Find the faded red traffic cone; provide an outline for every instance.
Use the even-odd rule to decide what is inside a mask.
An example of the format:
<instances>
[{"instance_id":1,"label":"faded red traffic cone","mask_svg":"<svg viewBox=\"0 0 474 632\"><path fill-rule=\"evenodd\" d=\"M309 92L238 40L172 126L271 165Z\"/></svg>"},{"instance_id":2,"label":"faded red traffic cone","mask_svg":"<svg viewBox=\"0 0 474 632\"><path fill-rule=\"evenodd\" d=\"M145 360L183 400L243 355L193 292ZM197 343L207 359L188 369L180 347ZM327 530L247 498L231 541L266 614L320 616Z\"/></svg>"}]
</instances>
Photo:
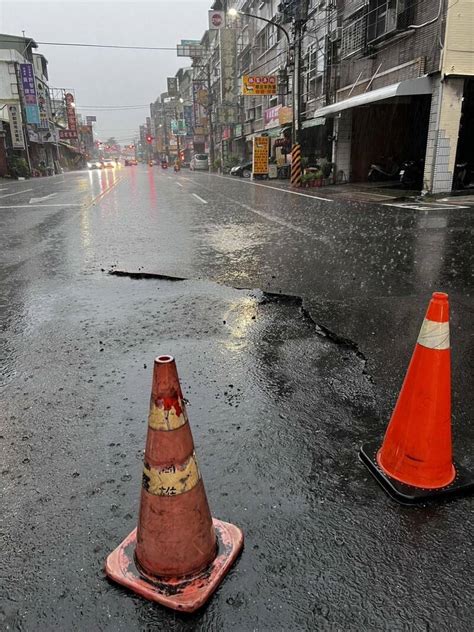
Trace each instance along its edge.
<instances>
[{"instance_id":1,"label":"faded red traffic cone","mask_svg":"<svg viewBox=\"0 0 474 632\"><path fill-rule=\"evenodd\" d=\"M107 558L105 570L109 577L146 598L177 610L191 612L202 606L216 589L242 549L244 533L236 526L212 518L196 458L192 436L174 359L166 354L155 359L145 455L138 527Z\"/></svg>"},{"instance_id":2,"label":"faded red traffic cone","mask_svg":"<svg viewBox=\"0 0 474 632\"><path fill-rule=\"evenodd\" d=\"M398 501L405 504L421 502L441 496L465 493L473 488L473 479L462 467L453 465L451 438L451 380L448 294L435 291L430 302L401 391L380 449L378 442L366 444L361 448L360 457L385 490Z\"/></svg>"}]
</instances>

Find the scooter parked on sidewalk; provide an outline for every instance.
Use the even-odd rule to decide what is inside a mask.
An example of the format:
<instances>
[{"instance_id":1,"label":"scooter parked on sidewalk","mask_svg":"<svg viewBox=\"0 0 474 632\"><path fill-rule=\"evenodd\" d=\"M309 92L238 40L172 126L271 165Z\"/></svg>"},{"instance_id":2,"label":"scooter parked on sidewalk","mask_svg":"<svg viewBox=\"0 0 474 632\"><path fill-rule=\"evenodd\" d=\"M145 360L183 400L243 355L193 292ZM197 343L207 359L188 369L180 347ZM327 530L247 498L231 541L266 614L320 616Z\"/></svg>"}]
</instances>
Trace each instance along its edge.
<instances>
[{"instance_id":1,"label":"scooter parked on sidewalk","mask_svg":"<svg viewBox=\"0 0 474 632\"><path fill-rule=\"evenodd\" d=\"M455 163L455 167L453 181L453 188L457 190L469 188L474 188L474 172L467 161Z\"/></svg>"},{"instance_id":2,"label":"scooter parked on sidewalk","mask_svg":"<svg viewBox=\"0 0 474 632\"><path fill-rule=\"evenodd\" d=\"M412 160L403 162L399 173L400 184L407 188L421 189L423 183L424 163L424 159Z\"/></svg>"}]
</instances>

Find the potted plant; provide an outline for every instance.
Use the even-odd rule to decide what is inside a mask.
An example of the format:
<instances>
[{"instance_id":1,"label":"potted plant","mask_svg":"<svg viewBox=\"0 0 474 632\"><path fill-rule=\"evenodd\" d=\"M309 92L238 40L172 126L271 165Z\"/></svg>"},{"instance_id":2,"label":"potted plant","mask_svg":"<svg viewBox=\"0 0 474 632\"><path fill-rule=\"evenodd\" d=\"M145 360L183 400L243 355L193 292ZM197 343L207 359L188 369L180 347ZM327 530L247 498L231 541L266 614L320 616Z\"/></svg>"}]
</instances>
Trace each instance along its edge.
<instances>
[{"instance_id":1,"label":"potted plant","mask_svg":"<svg viewBox=\"0 0 474 632\"><path fill-rule=\"evenodd\" d=\"M301 179L301 183L303 188L306 188L311 185L310 184L311 179L311 175L310 173L306 173L302 175Z\"/></svg>"},{"instance_id":2,"label":"potted plant","mask_svg":"<svg viewBox=\"0 0 474 632\"><path fill-rule=\"evenodd\" d=\"M218 158L213 161L213 168L215 171L219 171L221 169L222 163L222 162L220 158Z\"/></svg>"},{"instance_id":3,"label":"potted plant","mask_svg":"<svg viewBox=\"0 0 474 632\"><path fill-rule=\"evenodd\" d=\"M24 158L14 155L10 157L8 163L8 167L10 175L15 178L28 178L30 175L30 173L27 161Z\"/></svg>"},{"instance_id":4,"label":"potted plant","mask_svg":"<svg viewBox=\"0 0 474 632\"><path fill-rule=\"evenodd\" d=\"M322 186L323 172L320 170L319 170L313 173L313 182L314 182L313 186L317 187L321 187Z\"/></svg>"}]
</instances>

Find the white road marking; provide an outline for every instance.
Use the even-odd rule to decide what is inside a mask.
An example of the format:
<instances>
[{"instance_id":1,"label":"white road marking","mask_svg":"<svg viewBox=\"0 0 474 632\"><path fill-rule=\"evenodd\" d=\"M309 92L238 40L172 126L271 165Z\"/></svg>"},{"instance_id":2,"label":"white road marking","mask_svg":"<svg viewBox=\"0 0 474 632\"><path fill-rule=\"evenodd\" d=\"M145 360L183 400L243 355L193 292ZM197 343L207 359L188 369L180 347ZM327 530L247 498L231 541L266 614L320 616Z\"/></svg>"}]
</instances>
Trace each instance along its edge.
<instances>
[{"instance_id":1,"label":"white road marking","mask_svg":"<svg viewBox=\"0 0 474 632\"><path fill-rule=\"evenodd\" d=\"M42 197L34 198L36 197L34 197L30 199L29 204L35 204L42 201L50 199L58 195L58 193L53 193Z\"/></svg>"},{"instance_id":2,"label":"white road marking","mask_svg":"<svg viewBox=\"0 0 474 632\"><path fill-rule=\"evenodd\" d=\"M31 187L30 189L26 189L12 193L3 195L0 196L0 198L4 198L16 195L33 190Z\"/></svg>"},{"instance_id":3,"label":"white road marking","mask_svg":"<svg viewBox=\"0 0 474 632\"><path fill-rule=\"evenodd\" d=\"M216 174L209 174L214 176L227 179L231 179L234 181L239 181L239 182L262 187L282 192L301 196L322 201L333 202L334 200L332 199L311 195L286 189L263 184L254 182L243 178L238 178L234 177L232 178L224 176L220 176Z\"/></svg>"},{"instance_id":4,"label":"white road marking","mask_svg":"<svg viewBox=\"0 0 474 632\"><path fill-rule=\"evenodd\" d=\"M43 204L38 204L16 205L6 205L0 206L0 209L19 208L30 208L51 207L80 207L84 204L76 203L54 204L46 203Z\"/></svg>"},{"instance_id":5,"label":"white road marking","mask_svg":"<svg viewBox=\"0 0 474 632\"><path fill-rule=\"evenodd\" d=\"M9 189L7 188L3 187L5 188L0 188L0 191L4 191Z\"/></svg>"},{"instance_id":6,"label":"white road marking","mask_svg":"<svg viewBox=\"0 0 474 632\"><path fill-rule=\"evenodd\" d=\"M177 185L178 186L182 188L183 188L183 185L181 183L178 182L176 183Z\"/></svg>"},{"instance_id":7,"label":"white road marking","mask_svg":"<svg viewBox=\"0 0 474 632\"><path fill-rule=\"evenodd\" d=\"M449 205L445 204L443 205L432 203L427 203L421 202L419 203L386 203L382 205L387 206L391 206L406 209L422 211L452 210L455 209L465 209L470 208L466 206L456 205Z\"/></svg>"},{"instance_id":8,"label":"white road marking","mask_svg":"<svg viewBox=\"0 0 474 632\"><path fill-rule=\"evenodd\" d=\"M209 203L198 195L194 193L191 194L200 201L205 204L207 204Z\"/></svg>"}]
</instances>

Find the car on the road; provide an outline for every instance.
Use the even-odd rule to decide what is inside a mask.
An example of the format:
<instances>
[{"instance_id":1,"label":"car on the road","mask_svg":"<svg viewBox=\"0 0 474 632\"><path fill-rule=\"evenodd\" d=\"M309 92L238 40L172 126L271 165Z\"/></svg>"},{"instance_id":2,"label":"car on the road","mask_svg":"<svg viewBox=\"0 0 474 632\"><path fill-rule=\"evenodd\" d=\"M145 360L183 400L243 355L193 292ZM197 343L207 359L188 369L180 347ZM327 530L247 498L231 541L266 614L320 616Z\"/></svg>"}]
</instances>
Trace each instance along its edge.
<instances>
[{"instance_id":1,"label":"car on the road","mask_svg":"<svg viewBox=\"0 0 474 632\"><path fill-rule=\"evenodd\" d=\"M101 161L97 160L87 161L87 166L89 170L97 169L101 169L102 168L102 164Z\"/></svg>"},{"instance_id":2,"label":"car on the road","mask_svg":"<svg viewBox=\"0 0 474 632\"><path fill-rule=\"evenodd\" d=\"M102 162L102 168L115 168L117 165L116 161L113 159L103 159Z\"/></svg>"},{"instance_id":3,"label":"car on the road","mask_svg":"<svg viewBox=\"0 0 474 632\"><path fill-rule=\"evenodd\" d=\"M207 154L195 154L192 158L190 163L190 167L189 167L191 171L198 170L203 170L207 171L209 168L209 159Z\"/></svg>"},{"instance_id":4,"label":"car on the road","mask_svg":"<svg viewBox=\"0 0 474 632\"><path fill-rule=\"evenodd\" d=\"M234 167L230 171L230 175L234 176L238 176L246 178L250 178L252 174L252 161L246 161Z\"/></svg>"},{"instance_id":5,"label":"car on the road","mask_svg":"<svg viewBox=\"0 0 474 632\"><path fill-rule=\"evenodd\" d=\"M138 161L134 158L127 158L129 159L125 159L125 166L136 166L138 165Z\"/></svg>"}]
</instances>

